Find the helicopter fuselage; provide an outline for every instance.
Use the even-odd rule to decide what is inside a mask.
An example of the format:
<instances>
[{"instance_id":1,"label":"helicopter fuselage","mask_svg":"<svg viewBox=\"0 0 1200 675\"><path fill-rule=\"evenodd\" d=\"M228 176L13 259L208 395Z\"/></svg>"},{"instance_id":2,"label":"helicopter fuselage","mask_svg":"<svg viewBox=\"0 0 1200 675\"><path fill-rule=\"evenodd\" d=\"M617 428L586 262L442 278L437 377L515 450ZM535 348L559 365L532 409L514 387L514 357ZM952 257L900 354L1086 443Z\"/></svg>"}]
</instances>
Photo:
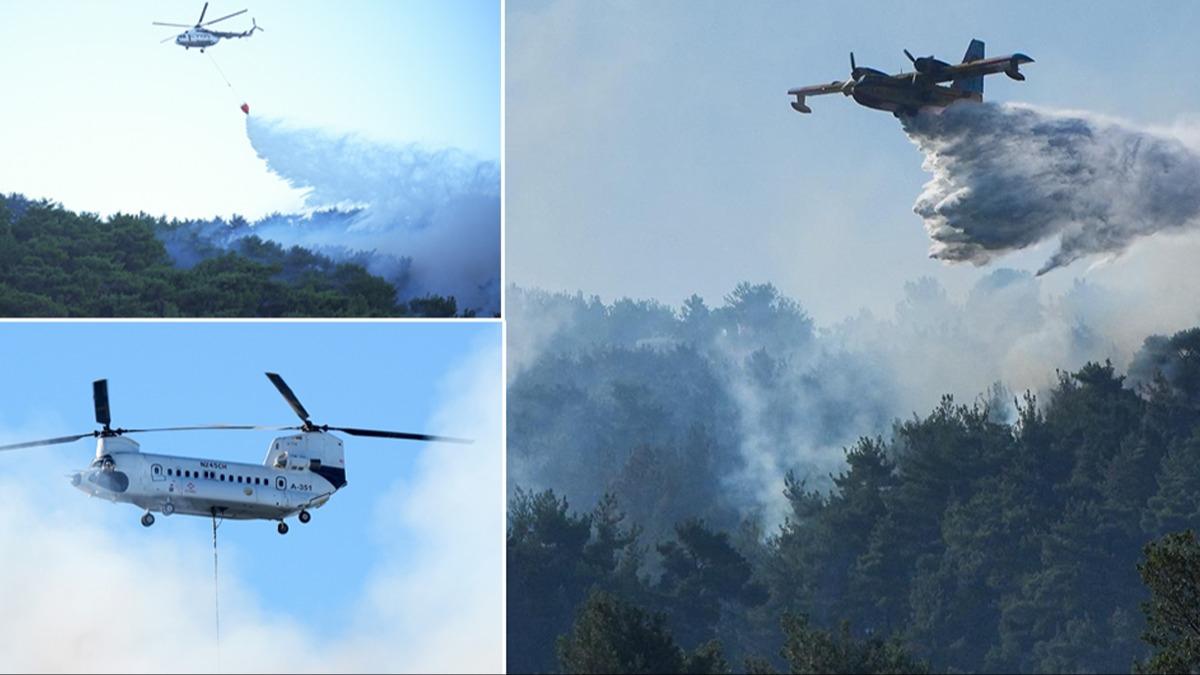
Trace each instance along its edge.
<instances>
[{"instance_id":1,"label":"helicopter fuselage","mask_svg":"<svg viewBox=\"0 0 1200 675\"><path fill-rule=\"evenodd\" d=\"M213 46L219 42L220 37L204 29L198 29L194 28L178 35L175 39L175 43L188 49L193 48L198 48L202 49Z\"/></svg>"},{"instance_id":2,"label":"helicopter fuselage","mask_svg":"<svg viewBox=\"0 0 1200 675\"><path fill-rule=\"evenodd\" d=\"M313 470L314 460L317 470L321 467L320 459L283 449L299 440L329 444L341 449L341 441L326 434L310 434L322 439L309 439L298 436L275 439L264 465L158 454L142 453L135 441L121 437L98 438L96 458L89 467L70 475L72 485L90 495L116 502L133 504L148 512L242 519L282 520L297 513L322 506L338 488L326 476ZM344 467L340 474L344 486Z\"/></svg>"}]
</instances>

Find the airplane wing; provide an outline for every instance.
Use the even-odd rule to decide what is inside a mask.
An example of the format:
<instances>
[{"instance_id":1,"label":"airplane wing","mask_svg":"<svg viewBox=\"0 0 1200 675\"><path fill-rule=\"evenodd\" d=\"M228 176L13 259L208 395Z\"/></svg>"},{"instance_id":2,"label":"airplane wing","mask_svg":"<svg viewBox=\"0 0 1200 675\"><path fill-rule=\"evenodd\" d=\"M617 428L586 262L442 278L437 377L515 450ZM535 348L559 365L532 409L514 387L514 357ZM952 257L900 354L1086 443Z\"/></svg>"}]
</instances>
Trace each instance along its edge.
<instances>
[{"instance_id":1,"label":"airplane wing","mask_svg":"<svg viewBox=\"0 0 1200 675\"><path fill-rule=\"evenodd\" d=\"M805 103L805 97L810 96L823 95L835 93L842 93L845 82L841 81L834 81L827 84L811 86L789 89L787 94L797 97L795 101L791 102L791 106L797 111L803 113L811 113L811 109Z\"/></svg>"},{"instance_id":2,"label":"airplane wing","mask_svg":"<svg viewBox=\"0 0 1200 675\"><path fill-rule=\"evenodd\" d=\"M1015 54L971 61L953 65L941 69L934 73L925 74L928 79L935 82L941 82L981 76L1003 72L1013 79L1018 80L1025 80L1024 75L1019 72L1019 65L1035 61L1026 55L1018 53Z\"/></svg>"}]
</instances>

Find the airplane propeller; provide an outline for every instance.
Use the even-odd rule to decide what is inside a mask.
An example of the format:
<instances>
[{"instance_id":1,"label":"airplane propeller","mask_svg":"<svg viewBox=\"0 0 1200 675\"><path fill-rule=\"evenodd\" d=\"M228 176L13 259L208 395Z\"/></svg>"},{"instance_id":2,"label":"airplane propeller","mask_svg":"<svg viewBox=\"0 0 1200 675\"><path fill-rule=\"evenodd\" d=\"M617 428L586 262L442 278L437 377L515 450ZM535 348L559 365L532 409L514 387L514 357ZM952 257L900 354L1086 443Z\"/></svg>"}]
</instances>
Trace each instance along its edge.
<instances>
[{"instance_id":1,"label":"airplane propeller","mask_svg":"<svg viewBox=\"0 0 1200 675\"><path fill-rule=\"evenodd\" d=\"M310 432L340 431L351 435L369 437L470 444L473 440L425 434L346 427L336 427L328 425L315 425L311 420L308 412L282 377L275 373L269 372L265 374L287 402L294 412L303 422L302 426L286 427L282 429L292 429Z\"/></svg>"},{"instance_id":2,"label":"airplane propeller","mask_svg":"<svg viewBox=\"0 0 1200 675\"><path fill-rule=\"evenodd\" d=\"M938 59L931 55L924 57L915 57L905 48L903 52L913 65L915 71L913 77L913 82L916 82L918 74L931 74L939 72L944 69L951 67L950 64Z\"/></svg>"},{"instance_id":3,"label":"airplane propeller","mask_svg":"<svg viewBox=\"0 0 1200 675\"><path fill-rule=\"evenodd\" d=\"M858 80L859 76L855 60L854 54L851 50L850 55L850 63L851 67L850 76L843 84L842 82L841 90L843 94L849 96Z\"/></svg>"}]
</instances>

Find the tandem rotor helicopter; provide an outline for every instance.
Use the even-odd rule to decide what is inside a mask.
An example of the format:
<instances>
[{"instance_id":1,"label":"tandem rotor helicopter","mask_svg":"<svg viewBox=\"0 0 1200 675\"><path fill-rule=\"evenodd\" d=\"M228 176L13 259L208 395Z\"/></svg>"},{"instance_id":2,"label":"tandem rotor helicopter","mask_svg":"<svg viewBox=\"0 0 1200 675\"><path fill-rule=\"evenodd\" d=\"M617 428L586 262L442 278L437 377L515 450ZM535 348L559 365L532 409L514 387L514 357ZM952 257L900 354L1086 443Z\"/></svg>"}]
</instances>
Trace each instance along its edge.
<instances>
[{"instance_id":1,"label":"tandem rotor helicopter","mask_svg":"<svg viewBox=\"0 0 1200 675\"><path fill-rule=\"evenodd\" d=\"M204 20L209 2L205 2L201 15L195 25L152 21L152 25L188 28L185 32L164 39L159 43L164 43L171 40L186 49L197 48L203 53L207 47L211 47L218 43L220 39L243 38L250 37L255 31L265 30L257 25L256 20L252 18L252 26L249 30L242 32L226 32L209 30L205 27L247 12L246 9L206 22Z\"/></svg>"},{"instance_id":2,"label":"tandem rotor helicopter","mask_svg":"<svg viewBox=\"0 0 1200 675\"><path fill-rule=\"evenodd\" d=\"M147 528L155 522L154 510L167 517L175 513L209 517L225 519L278 521L277 530L281 535L289 532L285 518L295 515L302 524L311 521L310 509L322 507L336 491L347 485L343 441L329 432L335 431L363 437L471 444L471 440L424 434L314 424L295 394L277 373L265 373L303 423L299 426L211 425L160 428L132 429L112 428L106 379L93 382L94 417L102 429L86 433L1 446L0 451L68 443L91 437L97 438L95 458L88 468L69 475L73 486L92 496L135 505L145 511L140 523ZM301 433L273 439L262 465L146 453L126 434L191 430L255 430L297 430Z\"/></svg>"}]
</instances>

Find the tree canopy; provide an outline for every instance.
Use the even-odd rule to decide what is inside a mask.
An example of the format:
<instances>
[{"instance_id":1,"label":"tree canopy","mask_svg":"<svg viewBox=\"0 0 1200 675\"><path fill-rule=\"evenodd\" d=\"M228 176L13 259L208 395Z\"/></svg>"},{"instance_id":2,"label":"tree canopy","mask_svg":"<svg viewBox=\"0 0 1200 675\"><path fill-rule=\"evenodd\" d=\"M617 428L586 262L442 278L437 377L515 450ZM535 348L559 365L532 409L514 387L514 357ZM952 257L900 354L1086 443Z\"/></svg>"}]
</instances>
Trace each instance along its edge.
<instances>
[{"instance_id":1,"label":"tree canopy","mask_svg":"<svg viewBox=\"0 0 1200 675\"><path fill-rule=\"evenodd\" d=\"M726 434L746 412L706 383L722 377L700 347L676 332L682 326L725 320L694 301L671 326L675 342L644 344L621 334L544 354L530 362L509 395L510 445L528 461L550 456L570 458L561 471L532 474L509 470L514 482L534 474L540 491L517 490L509 508L509 669L532 672L584 668L583 656L621 647L613 632L638 630L649 646L673 642L684 655L704 648L746 671L835 672L1079 672L1200 671L1199 547L1193 534L1167 534L1200 526L1200 381L1194 356L1199 330L1148 339L1126 378L1111 363L1095 362L1053 375L1053 387L1011 398L1000 388L965 405L948 396L926 413L895 422L889 433L863 437L845 447L843 468L829 476L795 467L777 476L786 515L777 527L764 526L762 515L730 493L746 489L723 446L740 441ZM765 384L755 404L768 428L790 412L784 395L797 396L779 376L777 352L746 350L746 365ZM555 491L554 477L562 478L576 504ZM656 321L653 306L638 311L639 321ZM604 667L631 667L626 654ZM793 315L788 329L803 331L804 321ZM828 425L850 424L855 418L834 416ZM793 311L759 299L766 311Z\"/></svg>"},{"instance_id":2,"label":"tree canopy","mask_svg":"<svg viewBox=\"0 0 1200 675\"><path fill-rule=\"evenodd\" d=\"M433 295L401 302L393 285L355 263L339 262L301 247L286 248L254 236L241 238L228 250L211 250L188 267L177 266L158 236L172 225L146 215L117 214L105 220L89 213L75 213L48 202L31 202L16 196L0 199L0 316L13 317L343 317L456 316L459 312L454 298Z\"/></svg>"}]
</instances>

